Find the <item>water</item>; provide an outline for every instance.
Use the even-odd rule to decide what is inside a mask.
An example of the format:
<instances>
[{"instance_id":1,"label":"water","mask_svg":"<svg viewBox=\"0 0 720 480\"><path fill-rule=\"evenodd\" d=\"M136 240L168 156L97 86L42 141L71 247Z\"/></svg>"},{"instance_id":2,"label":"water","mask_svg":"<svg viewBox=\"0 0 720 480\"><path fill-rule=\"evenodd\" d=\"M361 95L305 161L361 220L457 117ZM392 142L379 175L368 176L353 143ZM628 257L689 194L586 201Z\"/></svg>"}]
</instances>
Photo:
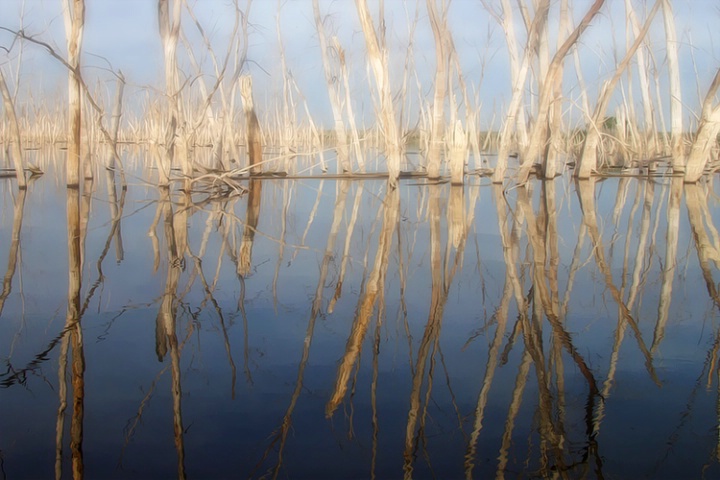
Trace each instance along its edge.
<instances>
[{"instance_id":1,"label":"water","mask_svg":"<svg viewBox=\"0 0 720 480\"><path fill-rule=\"evenodd\" d=\"M669 179L611 179L577 184L565 177L506 192L474 177L462 188L404 180L397 191L389 193L383 180L262 179L241 195L222 198L162 191L144 182L153 172L130 171L128 192L109 194L110 179L101 171L88 195L69 194L50 165L48 173L30 186L22 204L12 180L0 180L0 260L8 260L0 314L0 406L0 452L2 479L84 476L88 478L258 478L538 477L601 478L716 478L720 475L718 271L720 246L717 184L686 187ZM83 239L68 249L68 225ZM75 222L68 223L67 202L79 209Z\"/></svg>"}]
</instances>

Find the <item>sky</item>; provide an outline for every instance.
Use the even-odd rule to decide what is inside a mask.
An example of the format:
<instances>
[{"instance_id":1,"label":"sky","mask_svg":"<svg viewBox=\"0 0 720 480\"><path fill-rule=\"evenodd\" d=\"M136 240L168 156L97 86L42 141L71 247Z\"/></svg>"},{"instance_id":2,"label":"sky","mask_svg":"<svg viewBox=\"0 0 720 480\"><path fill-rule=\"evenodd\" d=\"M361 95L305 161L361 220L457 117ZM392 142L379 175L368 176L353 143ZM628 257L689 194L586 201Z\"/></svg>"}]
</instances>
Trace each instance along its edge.
<instances>
[{"instance_id":1,"label":"sky","mask_svg":"<svg viewBox=\"0 0 720 480\"><path fill-rule=\"evenodd\" d=\"M269 108L277 104L283 78L276 25L280 22L287 65L316 121L328 124L331 115L320 56L311 0L253 0L249 16L251 26L247 69L254 77L256 105ZM105 85L109 92L113 87L106 69L122 70L128 81L129 101L141 104L140 98L163 85L162 49L157 24L157 4L155 0L87 0L82 63L86 83ZM449 11L449 23L469 91L482 103L481 118L486 123L498 122L509 99L511 89L505 37L479 0L451 0ZM678 34L684 101L688 120L699 111L699 98L703 95L720 63L720 8L716 0L672 0ZM412 24L417 11L417 24L413 34L415 75L410 82L410 95L431 101L435 63L434 44L424 1L384 0L392 83L396 92L400 89ZM625 47L625 13L623 0L608 0L601 13L581 38L580 49L582 67L592 105L602 81L610 76ZM325 0L320 2L328 35L337 35L347 53L355 112L366 119L372 118L371 82L365 62L365 46L354 3L349 0ZM8 55L0 48L0 66L13 86L21 57L19 98L42 97L62 98L65 94L66 74L62 66L39 48L27 45L20 51L16 43ZM1 0L0 5L0 26L25 32L53 45L65 56L65 45L61 0ZM225 53L234 18L231 0L187 0L208 36L218 57ZM650 34L650 45L661 73L660 94L667 91L664 36L662 16L657 16ZM182 20L183 30L212 83L212 68L194 24L186 13ZM570 110L578 99L575 76L569 59L565 83ZM588 0L573 0L573 16L576 22L592 2ZM642 19L652 2L632 0ZM9 48L12 43L11 35L0 32L0 47ZM191 76L192 69L182 52L179 63L186 75ZM517 31L521 34L525 29L516 10ZM373 12L377 11L377 2L369 0ZM559 0L552 0L552 11L556 11ZM500 0L486 0L497 8ZM555 32L551 26L550 35L552 46ZM238 0L244 10L247 0ZM557 21L551 16L551 25Z\"/></svg>"}]
</instances>

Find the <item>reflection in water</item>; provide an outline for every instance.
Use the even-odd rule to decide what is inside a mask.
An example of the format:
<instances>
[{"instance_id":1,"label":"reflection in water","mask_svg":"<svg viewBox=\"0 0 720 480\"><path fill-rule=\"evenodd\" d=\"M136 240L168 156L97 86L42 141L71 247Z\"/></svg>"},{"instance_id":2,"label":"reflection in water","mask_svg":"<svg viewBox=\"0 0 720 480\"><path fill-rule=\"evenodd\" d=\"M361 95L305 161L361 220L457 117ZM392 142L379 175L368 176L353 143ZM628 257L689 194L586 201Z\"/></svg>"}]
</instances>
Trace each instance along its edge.
<instances>
[{"instance_id":1,"label":"reflection in water","mask_svg":"<svg viewBox=\"0 0 720 480\"><path fill-rule=\"evenodd\" d=\"M2 205L0 254L8 260L0 301L0 350L6 365L0 379L4 416L0 420L3 467L9 477L63 477L68 466L74 477L327 477L416 478L559 477L563 478L716 476L719 472L720 372L719 292L720 240L716 185L683 185L679 179L637 178L544 181L504 191L501 186L404 184L393 189L378 181L254 179L226 195L131 186L118 191L114 173L108 171L107 181L54 192L43 180ZM47 257L61 228L67 228L67 259ZM53 287L67 277L67 298ZM51 195L66 196L66 202L42 203ZM236 382L236 360L247 381ZM66 306L65 322L51 319ZM116 262L104 263L114 244Z\"/></svg>"},{"instance_id":2,"label":"reflection in water","mask_svg":"<svg viewBox=\"0 0 720 480\"><path fill-rule=\"evenodd\" d=\"M440 350L440 338L444 308L448 299L449 289L463 254L466 234L464 211L464 196L462 186L451 186L448 214L448 235L449 241L443 257L440 226L441 220L441 191L439 185L429 185L428 221L430 225L430 259L431 289L429 314L422 338L419 345L412 381L405 441L404 462L405 478L413 478L413 464L416 458L417 448L427 441L423 437L428 419L428 407L431 400L434 370ZM429 365L424 402L421 397L425 370L429 357ZM450 263L450 244L455 247L454 261ZM416 433L418 422L420 427Z\"/></svg>"},{"instance_id":3,"label":"reflection in water","mask_svg":"<svg viewBox=\"0 0 720 480\"><path fill-rule=\"evenodd\" d=\"M0 293L0 315L2 314L3 308L6 300L12 290L12 285L20 255L20 237L22 228L25 200L27 193L27 189L19 189L14 200L13 220L10 244L8 251L8 260L6 272L3 279L2 290Z\"/></svg>"},{"instance_id":4,"label":"reflection in water","mask_svg":"<svg viewBox=\"0 0 720 480\"><path fill-rule=\"evenodd\" d=\"M365 288L360 297L352 327L338 371L334 390L326 406L325 410L328 417L332 415L343 400L346 394L351 373L362 350L362 344L369 326L376 302L384 294L389 255L392 243L393 234L397 225L399 202L399 193L397 189L389 186L382 205L381 212L383 217L374 264L372 269L365 282ZM377 322L382 320L378 311Z\"/></svg>"},{"instance_id":5,"label":"reflection in water","mask_svg":"<svg viewBox=\"0 0 720 480\"><path fill-rule=\"evenodd\" d=\"M167 270L165 287L156 321L156 353L161 363L169 350L171 369L171 388L174 438L177 455L177 470L179 478L185 478L185 453L183 436L184 432L182 413L182 390L180 364L180 347L176 330L177 326L178 298L178 285L182 271L185 267L185 254L187 247L187 232L191 198L189 193L183 194L181 203L178 207L177 212L174 212L169 188L160 188L161 196L158 202L156 218L162 217L166 254Z\"/></svg>"},{"instance_id":6,"label":"reflection in water","mask_svg":"<svg viewBox=\"0 0 720 480\"><path fill-rule=\"evenodd\" d=\"M238 263L238 274L242 276L248 275L251 271L252 253L252 248L256 230L260 216L260 207L262 192L262 180L252 179L249 181L247 207L245 225L243 230Z\"/></svg>"},{"instance_id":7,"label":"reflection in water","mask_svg":"<svg viewBox=\"0 0 720 480\"><path fill-rule=\"evenodd\" d=\"M671 298L673 286L674 273L677 265L677 253L680 225L679 226L680 212L680 200L683 188L682 179L678 177L673 177L671 181L671 185L667 208L667 222L666 247L661 279L660 301L658 307L658 317L655 329L651 349L653 355L657 350L664 336L669 314Z\"/></svg>"},{"instance_id":8,"label":"reflection in water","mask_svg":"<svg viewBox=\"0 0 720 480\"><path fill-rule=\"evenodd\" d=\"M68 187L66 204L67 220L68 282L67 310L65 325L60 344L60 351L58 361L58 384L59 404L57 413L56 436L55 478L62 478L64 420L67 403L67 372L68 354L71 358L72 409L70 435L71 471L74 478L84 478L83 445L83 429L85 398L85 364L83 334L81 326L81 304L80 300L82 279L82 261L87 219L82 217L89 212L85 198L82 207L79 188ZM84 190L91 188L90 182L85 181ZM89 199L89 191L85 197Z\"/></svg>"},{"instance_id":9,"label":"reflection in water","mask_svg":"<svg viewBox=\"0 0 720 480\"><path fill-rule=\"evenodd\" d=\"M688 213L688 217L691 227L699 263L709 296L718 308L720 308L720 298L717 287L713 279L711 264L715 264L715 268L720 268L720 237L711 217L708 206L709 201L708 194L700 185L690 184L685 187L685 197Z\"/></svg>"}]
</instances>

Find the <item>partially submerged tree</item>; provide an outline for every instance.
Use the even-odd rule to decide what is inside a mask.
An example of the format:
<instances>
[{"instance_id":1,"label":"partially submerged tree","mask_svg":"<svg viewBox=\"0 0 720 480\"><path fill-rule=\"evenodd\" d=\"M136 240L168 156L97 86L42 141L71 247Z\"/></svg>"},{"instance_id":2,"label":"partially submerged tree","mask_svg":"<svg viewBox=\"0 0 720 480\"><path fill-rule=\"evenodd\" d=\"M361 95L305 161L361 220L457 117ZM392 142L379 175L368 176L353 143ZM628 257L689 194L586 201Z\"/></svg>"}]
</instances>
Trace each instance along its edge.
<instances>
[{"instance_id":1,"label":"partially submerged tree","mask_svg":"<svg viewBox=\"0 0 720 480\"><path fill-rule=\"evenodd\" d=\"M84 26L85 8L84 0L64 0L63 7L63 13L67 44L67 62L70 68L68 72L68 133L66 182L68 187L78 187L79 183L81 167L81 154L80 150L81 138L81 114L82 110L81 99L82 94L81 85L80 62Z\"/></svg>"},{"instance_id":2,"label":"partially submerged tree","mask_svg":"<svg viewBox=\"0 0 720 480\"><path fill-rule=\"evenodd\" d=\"M702 112L696 135L689 154L685 171L685 182L693 183L698 181L702 175L709 158L711 150L717 143L717 138L720 131L720 103L713 105L716 96L720 87L720 69L718 69L703 103Z\"/></svg>"},{"instance_id":3,"label":"partially submerged tree","mask_svg":"<svg viewBox=\"0 0 720 480\"><path fill-rule=\"evenodd\" d=\"M647 151L648 156L656 155L658 147L653 104L651 97L651 91L648 74L648 63L645 50L647 46L647 42L643 41L642 45L638 49L636 53L639 86L642 98L644 131L643 146ZM627 20L630 25L634 38L639 37L640 26L631 0L625 0L626 14Z\"/></svg>"},{"instance_id":4,"label":"partially submerged tree","mask_svg":"<svg viewBox=\"0 0 720 480\"><path fill-rule=\"evenodd\" d=\"M628 50L622 61L618 64L612 77L603 84L600 95L593 114L588 126L582 154L575 172L575 176L579 178L588 178L592 172L597 169L597 150L600 143L600 130L609 103L617 83L643 41L660 6L660 2L656 2L648 14L645 24L638 34L633 44Z\"/></svg>"},{"instance_id":5,"label":"partially submerged tree","mask_svg":"<svg viewBox=\"0 0 720 480\"><path fill-rule=\"evenodd\" d=\"M356 5L366 44L368 60L374 75L377 93L379 100L379 123L385 138L385 147L389 184L392 188L396 187L400 171L400 163L402 152L399 129L396 122L389 78L388 54L383 31L378 35L369 11L367 0L356 0ZM380 14L381 20L384 14L381 10Z\"/></svg>"},{"instance_id":6,"label":"partially submerged tree","mask_svg":"<svg viewBox=\"0 0 720 480\"><path fill-rule=\"evenodd\" d=\"M531 62L534 57L541 32L547 19L546 13L549 8L549 0L542 0L537 7L535 15L528 29L527 41L522 60L516 73L512 74L512 95L500 135L500 142L496 167L492 177L492 182L498 184L503 183L512 144L511 134L522 116L520 108L524 94L524 87ZM503 0L503 17L511 15L512 10L508 0ZM510 32L505 34L509 45L514 45L514 36L510 36ZM503 20L502 24L504 28L508 28L507 20ZM524 131L524 126L517 129L520 134ZM511 63L511 69L518 68ZM509 47L512 52L514 47Z\"/></svg>"},{"instance_id":7,"label":"partially submerged tree","mask_svg":"<svg viewBox=\"0 0 720 480\"><path fill-rule=\"evenodd\" d=\"M336 138L336 149L338 157L338 162L342 171L348 173L351 169L348 155L347 136L344 123L342 116L342 109L339 80L338 82L338 75L333 72L329 55L329 47L322 18L320 14L320 10L318 0L313 0L313 12L321 50L321 56L329 98L333 114Z\"/></svg>"},{"instance_id":8,"label":"partially submerged tree","mask_svg":"<svg viewBox=\"0 0 720 480\"><path fill-rule=\"evenodd\" d=\"M441 3L439 12L435 0L427 0L426 4L435 43L435 59L436 63L434 85L434 93L432 111L432 120L430 128L427 168L428 177L432 179L438 178L440 174L441 154L445 119L444 114L444 107L448 78L448 68L449 60L447 40L447 3L443 0Z\"/></svg>"},{"instance_id":9,"label":"partially submerged tree","mask_svg":"<svg viewBox=\"0 0 720 480\"><path fill-rule=\"evenodd\" d=\"M546 159L543 172L546 179L551 179L555 177L557 173L557 165L561 150L562 138L563 134L562 129L563 98L562 89L564 67L564 63L560 66L560 70L553 80L553 85L551 105L548 122L549 132L549 141L544 153ZM568 0L561 0L560 4L558 36L557 37L557 48L560 48L567 37L569 33L570 23L570 16Z\"/></svg>"},{"instance_id":10,"label":"partially submerged tree","mask_svg":"<svg viewBox=\"0 0 720 480\"><path fill-rule=\"evenodd\" d=\"M252 89L252 79L249 75L245 75L240 78L241 84L240 88L244 111L246 118L246 146L248 158L248 164L251 174L257 174L262 173L262 138L259 123L254 107Z\"/></svg>"},{"instance_id":11,"label":"partially submerged tree","mask_svg":"<svg viewBox=\"0 0 720 480\"><path fill-rule=\"evenodd\" d=\"M158 21L163 50L168 116L167 122L162 122L168 126L164 136L164 153L161 157L158 167L160 185L169 185L170 170L174 161L176 152L176 138L180 121L179 86L179 75L177 63L177 48L180 28L182 0L158 0ZM189 174L186 162L183 162L183 174Z\"/></svg>"},{"instance_id":12,"label":"partially submerged tree","mask_svg":"<svg viewBox=\"0 0 720 480\"><path fill-rule=\"evenodd\" d=\"M19 189L26 189L26 180L23 166L21 138L13 100L8 89L2 69L0 69L0 93L2 97L5 111L11 131L13 137L10 142L10 150L16 174Z\"/></svg>"},{"instance_id":13,"label":"partially submerged tree","mask_svg":"<svg viewBox=\"0 0 720 480\"><path fill-rule=\"evenodd\" d=\"M680 70L677 49L677 35L675 30L674 17L671 5L669 0L661 0L666 37L666 47L669 77L671 121L671 154L673 170L678 171L684 171L684 165L682 164L683 152L683 142L682 99L680 77Z\"/></svg>"},{"instance_id":14,"label":"partially submerged tree","mask_svg":"<svg viewBox=\"0 0 720 480\"><path fill-rule=\"evenodd\" d=\"M536 160L544 150L548 137L548 117L550 105L553 98L554 80L557 76L562 74L562 66L566 56L574 45L604 4L604 0L595 0L573 32L556 52L548 68L547 74L542 85L538 102L538 113L530 135L529 142L522 154L522 163L517 175L517 181L521 184L525 183Z\"/></svg>"}]
</instances>

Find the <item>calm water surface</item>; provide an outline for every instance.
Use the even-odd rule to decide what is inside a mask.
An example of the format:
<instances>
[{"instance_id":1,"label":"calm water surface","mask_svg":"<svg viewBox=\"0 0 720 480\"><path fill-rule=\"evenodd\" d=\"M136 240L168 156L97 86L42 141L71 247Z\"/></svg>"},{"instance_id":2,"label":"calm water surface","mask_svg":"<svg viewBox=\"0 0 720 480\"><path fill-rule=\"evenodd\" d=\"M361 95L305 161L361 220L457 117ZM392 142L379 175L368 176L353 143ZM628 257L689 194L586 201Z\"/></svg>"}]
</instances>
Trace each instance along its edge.
<instances>
[{"instance_id":1,"label":"calm water surface","mask_svg":"<svg viewBox=\"0 0 720 480\"><path fill-rule=\"evenodd\" d=\"M0 307L0 478L173 478L431 478L551 477L584 478L719 478L718 417L720 413L719 320L720 213L718 185L685 186L669 179L608 179L578 184L563 177L506 192L472 176L465 188L406 181L390 193L384 180L244 180L242 194L223 196L164 191L142 181L153 173L129 172L125 194L103 170L81 194L66 189L50 165L47 174L18 195L14 181L0 179L0 269L5 269Z\"/></svg>"}]
</instances>

